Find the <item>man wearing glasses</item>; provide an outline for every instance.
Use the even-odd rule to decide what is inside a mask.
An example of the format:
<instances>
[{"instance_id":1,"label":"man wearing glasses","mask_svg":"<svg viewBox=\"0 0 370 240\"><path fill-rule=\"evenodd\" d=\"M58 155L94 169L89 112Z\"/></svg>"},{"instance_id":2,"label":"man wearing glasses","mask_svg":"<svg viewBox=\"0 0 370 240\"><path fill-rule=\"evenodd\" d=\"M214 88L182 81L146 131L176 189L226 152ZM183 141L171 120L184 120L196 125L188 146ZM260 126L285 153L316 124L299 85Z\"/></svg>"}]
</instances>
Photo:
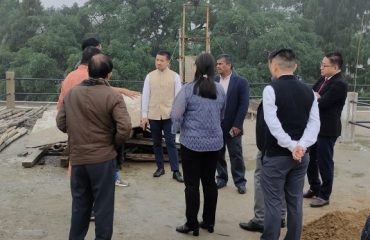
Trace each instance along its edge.
<instances>
[{"instance_id":1,"label":"man wearing glasses","mask_svg":"<svg viewBox=\"0 0 370 240\"><path fill-rule=\"evenodd\" d=\"M335 143L337 138L341 133L341 113L346 99L348 86L341 74L341 69L343 62L342 55L336 51L325 55L321 63L320 69L321 73L321 78L314 84L313 89L318 99L321 126L318 138L316 144L310 149L310 161L307 172L310 188L307 192L303 194L303 198L314 198L310 205L312 207L322 207L329 204L329 200L332 190L334 174L334 169L333 152ZM322 180L320 182L319 174Z\"/></svg>"}]
</instances>

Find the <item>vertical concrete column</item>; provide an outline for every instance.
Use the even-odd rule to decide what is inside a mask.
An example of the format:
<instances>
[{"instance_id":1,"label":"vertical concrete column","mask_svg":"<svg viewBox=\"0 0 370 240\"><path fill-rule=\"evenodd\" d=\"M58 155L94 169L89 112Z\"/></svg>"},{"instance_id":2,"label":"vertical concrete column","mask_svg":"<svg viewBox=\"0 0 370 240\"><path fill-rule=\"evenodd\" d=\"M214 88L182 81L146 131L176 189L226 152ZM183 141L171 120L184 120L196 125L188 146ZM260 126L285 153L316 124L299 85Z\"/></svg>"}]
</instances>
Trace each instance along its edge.
<instances>
[{"instance_id":1,"label":"vertical concrete column","mask_svg":"<svg viewBox=\"0 0 370 240\"><path fill-rule=\"evenodd\" d=\"M350 123L350 121L355 122L356 120L356 114L358 97L358 93L356 92L348 92L346 101L342 111L341 117L342 127L341 139L340 140L345 143L350 143L354 141L355 129L355 125Z\"/></svg>"},{"instance_id":2,"label":"vertical concrete column","mask_svg":"<svg viewBox=\"0 0 370 240\"><path fill-rule=\"evenodd\" d=\"M7 71L6 74L6 104L7 108L15 108L15 73L11 71Z\"/></svg>"}]
</instances>

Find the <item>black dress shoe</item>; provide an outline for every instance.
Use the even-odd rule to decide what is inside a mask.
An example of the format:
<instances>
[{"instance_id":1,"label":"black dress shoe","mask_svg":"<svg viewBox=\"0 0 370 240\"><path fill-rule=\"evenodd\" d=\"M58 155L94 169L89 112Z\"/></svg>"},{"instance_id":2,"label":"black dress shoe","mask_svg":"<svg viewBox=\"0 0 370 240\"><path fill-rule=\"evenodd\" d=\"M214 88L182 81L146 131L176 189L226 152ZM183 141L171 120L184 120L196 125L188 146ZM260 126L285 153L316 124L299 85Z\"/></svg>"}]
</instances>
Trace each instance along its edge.
<instances>
[{"instance_id":1,"label":"black dress shoe","mask_svg":"<svg viewBox=\"0 0 370 240\"><path fill-rule=\"evenodd\" d=\"M201 221L199 225L200 227L200 228L208 230L209 233L213 233L214 231L214 225L209 224L202 222Z\"/></svg>"},{"instance_id":2,"label":"black dress shoe","mask_svg":"<svg viewBox=\"0 0 370 240\"><path fill-rule=\"evenodd\" d=\"M241 228L245 230L254 232L258 232L262 233L264 228L263 227L263 226L253 222L251 219L248 223L240 223L239 225Z\"/></svg>"},{"instance_id":3,"label":"black dress shoe","mask_svg":"<svg viewBox=\"0 0 370 240\"><path fill-rule=\"evenodd\" d=\"M182 177L180 172L178 171L174 171L173 174L173 179L177 179L175 180L179 182L184 182L183 177Z\"/></svg>"},{"instance_id":4,"label":"black dress shoe","mask_svg":"<svg viewBox=\"0 0 370 240\"><path fill-rule=\"evenodd\" d=\"M154 172L153 177L160 177L160 176L165 174L165 170L163 168L159 168Z\"/></svg>"},{"instance_id":5,"label":"black dress shoe","mask_svg":"<svg viewBox=\"0 0 370 240\"><path fill-rule=\"evenodd\" d=\"M247 190L245 186L238 186L237 189L239 194L245 194Z\"/></svg>"},{"instance_id":6,"label":"black dress shoe","mask_svg":"<svg viewBox=\"0 0 370 240\"><path fill-rule=\"evenodd\" d=\"M216 183L218 189L220 189L226 186L227 185L226 182L222 182L220 181Z\"/></svg>"},{"instance_id":7,"label":"black dress shoe","mask_svg":"<svg viewBox=\"0 0 370 240\"><path fill-rule=\"evenodd\" d=\"M303 198L312 198L317 196L317 194L313 191L310 189L308 191L303 194Z\"/></svg>"},{"instance_id":8,"label":"black dress shoe","mask_svg":"<svg viewBox=\"0 0 370 240\"><path fill-rule=\"evenodd\" d=\"M191 228L189 227L186 224L176 227L176 231L182 233L188 233L192 231L193 232L193 236L199 236L199 228Z\"/></svg>"}]
</instances>

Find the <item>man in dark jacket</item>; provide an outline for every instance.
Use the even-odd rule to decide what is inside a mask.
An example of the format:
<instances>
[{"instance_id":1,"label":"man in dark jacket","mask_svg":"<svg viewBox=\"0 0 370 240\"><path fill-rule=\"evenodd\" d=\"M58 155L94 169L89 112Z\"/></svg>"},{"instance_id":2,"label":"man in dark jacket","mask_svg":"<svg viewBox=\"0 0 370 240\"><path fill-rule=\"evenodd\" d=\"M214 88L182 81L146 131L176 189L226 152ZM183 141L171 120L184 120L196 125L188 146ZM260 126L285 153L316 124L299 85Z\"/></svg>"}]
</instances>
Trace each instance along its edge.
<instances>
[{"instance_id":1,"label":"man in dark jacket","mask_svg":"<svg viewBox=\"0 0 370 240\"><path fill-rule=\"evenodd\" d=\"M226 95L226 105L222 127L224 138L224 146L221 151L221 157L218 162L217 167L217 187L221 188L226 186L228 179L227 164L225 159L226 145L229 153L231 167L231 171L235 185L240 194L246 194L246 189L245 166L243 156L241 139L243 132L243 123L248 110L249 100L249 88L247 80L233 73L233 68L232 57L227 54L223 54L217 57L217 71L221 75L215 79L224 87Z\"/></svg>"},{"instance_id":2,"label":"man in dark jacket","mask_svg":"<svg viewBox=\"0 0 370 240\"><path fill-rule=\"evenodd\" d=\"M69 239L84 239L88 230L91 211L94 207L95 217L95 227L96 239L111 239L113 231L113 224L115 181L114 177L117 153L114 146L121 144L129 137L131 129L131 121L122 96L112 90L107 81L111 75L113 65L109 57L99 54L93 57L88 65L89 79L83 81L75 87L68 91L63 101L62 107L57 116L57 125L60 130L68 133L69 155L72 167L71 180L72 206L72 218Z\"/></svg>"},{"instance_id":3,"label":"man in dark jacket","mask_svg":"<svg viewBox=\"0 0 370 240\"><path fill-rule=\"evenodd\" d=\"M342 55L336 51L325 55L321 63L320 69L322 77L314 84L313 89L318 99L321 126L317 142L310 150L310 161L307 173L310 189L303 195L306 199L315 197L310 205L312 207L321 207L329 204L329 200L332 190L334 174L334 165L333 156L334 146L337 138L341 133L341 114L347 95L347 83L341 75L341 69L343 62ZM318 179L320 174L322 182Z\"/></svg>"}]
</instances>

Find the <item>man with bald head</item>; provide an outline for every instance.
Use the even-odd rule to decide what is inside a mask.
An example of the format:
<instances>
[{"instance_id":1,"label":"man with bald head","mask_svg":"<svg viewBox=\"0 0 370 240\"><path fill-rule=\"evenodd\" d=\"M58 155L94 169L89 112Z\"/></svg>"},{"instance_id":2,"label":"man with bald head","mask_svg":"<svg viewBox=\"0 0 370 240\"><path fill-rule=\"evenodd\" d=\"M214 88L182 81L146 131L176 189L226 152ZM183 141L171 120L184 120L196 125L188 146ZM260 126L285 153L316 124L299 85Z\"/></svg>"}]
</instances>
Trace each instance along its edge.
<instances>
[{"instance_id":1,"label":"man with bald head","mask_svg":"<svg viewBox=\"0 0 370 240\"><path fill-rule=\"evenodd\" d=\"M294 52L290 49L281 49L270 53L268 66L272 76L275 80L263 89L263 111L264 117L262 120L266 124L265 133L265 143L262 150L265 154L262 160L262 187L264 198L264 224L263 233L260 239L267 240L278 240L280 235L282 202L285 196L287 208L287 232L284 240L299 240L301 235L302 221L302 204L303 200L302 193L304 184L304 180L309 160L307 149L316 142L317 137L320 127L320 123L318 105L314 92L306 85L297 79L294 75L297 66Z\"/></svg>"},{"instance_id":2,"label":"man with bald head","mask_svg":"<svg viewBox=\"0 0 370 240\"><path fill-rule=\"evenodd\" d=\"M131 122L122 95L114 91L107 81L111 76L113 65L109 57L103 54L94 55L88 64L89 78L68 91L64 98L56 119L58 128L68 134L68 142L70 149L69 157L72 166L71 177L72 209L72 215L69 239L85 239L89 226L90 214L93 208L95 214L95 229L96 239L111 239L113 231L113 223L115 180L114 176L117 156L115 145L121 145L129 136L131 129Z\"/></svg>"}]
</instances>

